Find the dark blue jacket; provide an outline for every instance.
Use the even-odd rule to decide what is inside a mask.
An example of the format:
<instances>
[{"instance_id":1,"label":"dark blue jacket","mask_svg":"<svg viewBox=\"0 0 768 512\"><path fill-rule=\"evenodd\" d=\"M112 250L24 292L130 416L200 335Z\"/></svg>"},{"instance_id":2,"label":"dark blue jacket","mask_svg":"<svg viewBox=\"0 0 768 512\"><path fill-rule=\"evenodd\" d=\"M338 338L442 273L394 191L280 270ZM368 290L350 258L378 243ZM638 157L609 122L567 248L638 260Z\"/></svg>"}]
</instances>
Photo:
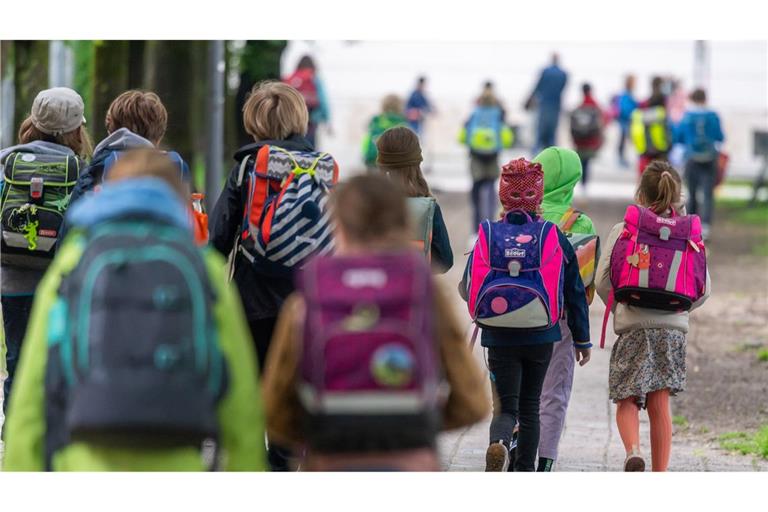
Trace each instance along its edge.
<instances>
[{"instance_id":1,"label":"dark blue jacket","mask_svg":"<svg viewBox=\"0 0 768 512\"><path fill-rule=\"evenodd\" d=\"M555 65L551 65L543 70L534 91L539 101L540 109L545 110L560 110L561 104L561 96L567 82L567 74L559 67Z\"/></svg>"},{"instance_id":2,"label":"dark blue jacket","mask_svg":"<svg viewBox=\"0 0 768 512\"><path fill-rule=\"evenodd\" d=\"M433 269L440 273L446 273L453 265L454 259L447 228L439 204L436 203L433 221L431 251L431 256Z\"/></svg>"},{"instance_id":3,"label":"dark blue jacket","mask_svg":"<svg viewBox=\"0 0 768 512\"><path fill-rule=\"evenodd\" d=\"M574 345L578 348L591 348L589 322L589 309L575 251L565 235L558 229L559 242L563 252L565 263L565 269L563 290L564 296L564 310L569 328L573 334ZM562 337L559 322L547 330L523 331L508 329L494 329L482 328L481 345L485 347L500 346L514 346L552 343L560 341ZM469 261L468 259L460 289L465 291L469 270Z\"/></svg>"}]
</instances>

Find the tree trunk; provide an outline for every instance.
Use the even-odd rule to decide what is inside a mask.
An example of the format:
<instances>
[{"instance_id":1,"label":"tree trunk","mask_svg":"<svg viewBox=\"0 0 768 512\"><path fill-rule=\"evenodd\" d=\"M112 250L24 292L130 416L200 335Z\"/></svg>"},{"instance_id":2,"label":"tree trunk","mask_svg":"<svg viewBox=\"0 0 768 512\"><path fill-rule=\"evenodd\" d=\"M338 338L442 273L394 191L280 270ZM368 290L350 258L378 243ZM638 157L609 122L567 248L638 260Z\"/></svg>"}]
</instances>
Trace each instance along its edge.
<instances>
[{"instance_id":1,"label":"tree trunk","mask_svg":"<svg viewBox=\"0 0 768 512\"><path fill-rule=\"evenodd\" d=\"M105 116L111 102L120 94L128 89L129 77L129 41L99 41L95 44L94 67L94 81L92 114L94 118L90 123L96 139L99 140L106 135Z\"/></svg>"},{"instance_id":2,"label":"tree trunk","mask_svg":"<svg viewBox=\"0 0 768 512\"><path fill-rule=\"evenodd\" d=\"M16 130L30 112L34 98L43 89L47 88L48 78L48 41L14 41L14 65L15 93L14 126Z\"/></svg>"}]
</instances>

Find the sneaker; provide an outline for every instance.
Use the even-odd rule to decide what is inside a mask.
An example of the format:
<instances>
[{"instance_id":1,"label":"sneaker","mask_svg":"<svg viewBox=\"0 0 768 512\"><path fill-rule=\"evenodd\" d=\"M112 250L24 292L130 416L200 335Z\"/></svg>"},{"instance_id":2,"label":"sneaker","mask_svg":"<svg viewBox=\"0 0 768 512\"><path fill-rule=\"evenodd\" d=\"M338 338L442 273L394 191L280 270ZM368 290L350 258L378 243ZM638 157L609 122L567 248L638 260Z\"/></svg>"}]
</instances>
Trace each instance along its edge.
<instances>
[{"instance_id":1,"label":"sneaker","mask_svg":"<svg viewBox=\"0 0 768 512\"><path fill-rule=\"evenodd\" d=\"M518 445L519 425L516 425L513 431L512 438L510 444L509 452L510 458L510 462L507 471L510 472L514 472L514 464L516 457L516 450Z\"/></svg>"},{"instance_id":2,"label":"sneaker","mask_svg":"<svg viewBox=\"0 0 768 512\"><path fill-rule=\"evenodd\" d=\"M641 472L645 471L645 462L639 451L633 450L627 457L624 464L624 472Z\"/></svg>"},{"instance_id":3,"label":"sneaker","mask_svg":"<svg viewBox=\"0 0 768 512\"><path fill-rule=\"evenodd\" d=\"M508 448L500 441L490 445L486 453L486 472L506 472L509 466L510 459Z\"/></svg>"}]
</instances>

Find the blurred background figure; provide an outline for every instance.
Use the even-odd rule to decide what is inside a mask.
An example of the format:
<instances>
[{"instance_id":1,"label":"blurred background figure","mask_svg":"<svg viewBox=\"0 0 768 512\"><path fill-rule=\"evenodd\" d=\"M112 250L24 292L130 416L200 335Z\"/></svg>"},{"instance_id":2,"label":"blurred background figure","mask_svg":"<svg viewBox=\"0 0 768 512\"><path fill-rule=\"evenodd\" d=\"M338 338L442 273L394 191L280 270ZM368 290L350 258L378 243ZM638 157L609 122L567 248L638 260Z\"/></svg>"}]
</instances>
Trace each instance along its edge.
<instances>
[{"instance_id":1,"label":"blurred background figure","mask_svg":"<svg viewBox=\"0 0 768 512\"><path fill-rule=\"evenodd\" d=\"M688 214L698 214L702 219L702 236L707 240L711 227L714 205L714 189L716 185L720 152L719 146L725 140L718 114L707 107L707 97L704 89L695 89L690 97L692 105L685 113L676 131L678 141L684 146L685 174L688 190Z\"/></svg>"},{"instance_id":2,"label":"blurred background figure","mask_svg":"<svg viewBox=\"0 0 768 512\"><path fill-rule=\"evenodd\" d=\"M485 219L496 220L498 205L496 182L500 174L499 155L503 148L512 146L511 130L506 126L505 111L495 93L491 81L484 83L483 91L476 101L476 106L465 124L460 136L460 141L468 146L470 159L470 171L472 179L471 199L473 210L473 218L470 235L470 244L474 243L478 226Z\"/></svg>"},{"instance_id":3,"label":"blurred background figure","mask_svg":"<svg viewBox=\"0 0 768 512\"><path fill-rule=\"evenodd\" d=\"M583 98L581 104L572 113L570 119L570 129L575 149L579 156L582 166L582 183L585 188L588 182L590 160L595 156L602 145L603 141L604 114L592 95L592 86L588 83L583 83L582 89Z\"/></svg>"},{"instance_id":4,"label":"blurred background figure","mask_svg":"<svg viewBox=\"0 0 768 512\"><path fill-rule=\"evenodd\" d=\"M417 135L422 136L422 132L423 122L427 114L434 112L433 106L425 94L426 84L426 77L422 76L418 78L416 87L407 100L406 109L406 116L411 127Z\"/></svg>"},{"instance_id":5,"label":"blurred background figure","mask_svg":"<svg viewBox=\"0 0 768 512\"><path fill-rule=\"evenodd\" d=\"M330 134L330 112L324 85L317 72L315 63L311 56L305 55L300 60L293 74L286 78L285 82L299 91L304 98L309 112L310 119L306 137L313 147L317 146L316 137L318 126L326 123Z\"/></svg>"},{"instance_id":6,"label":"blurred background figure","mask_svg":"<svg viewBox=\"0 0 768 512\"><path fill-rule=\"evenodd\" d=\"M631 116L630 134L638 155L638 174L642 174L646 166L653 160L667 160L672 144L672 133L668 112L666 107L667 95L664 90L666 82L659 76L654 76L651 81L651 94L648 99L640 103L639 108L634 111Z\"/></svg>"},{"instance_id":7,"label":"blurred background figure","mask_svg":"<svg viewBox=\"0 0 768 512\"><path fill-rule=\"evenodd\" d=\"M369 122L368 129L363 141L363 158L366 168L370 172L376 168L376 161L378 153L376 143L378 137L388 129L397 126L404 126L408 125L408 121L404 116L402 99L397 94L389 94L383 98L381 106L381 113L374 116Z\"/></svg>"},{"instance_id":8,"label":"blurred background figure","mask_svg":"<svg viewBox=\"0 0 768 512\"><path fill-rule=\"evenodd\" d=\"M550 66L542 70L532 95L538 108L538 114L535 146L533 152L535 154L547 147L556 145L556 134L560 115L562 94L567 83L567 74L559 65L559 54L553 53ZM530 99L528 105L532 104Z\"/></svg>"},{"instance_id":9,"label":"blurred background figure","mask_svg":"<svg viewBox=\"0 0 768 512\"><path fill-rule=\"evenodd\" d=\"M680 79L674 78L670 78L668 82L669 84L669 95L667 99L667 108L670 121L674 127L681 121L686 111L688 100L688 95Z\"/></svg>"},{"instance_id":10,"label":"blurred background figure","mask_svg":"<svg viewBox=\"0 0 768 512\"><path fill-rule=\"evenodd\" d=\"M626 76L624 86L623 92L617 96L615 107L615 117L620 129L620 136L618 146L618 156L621 167L630 167L625 155L624 150L627 137L629 133L631 116L633 111L637 108L638 103L634 96L635 80L635 76L631 74Z\"/></svg>"}]
</instances>

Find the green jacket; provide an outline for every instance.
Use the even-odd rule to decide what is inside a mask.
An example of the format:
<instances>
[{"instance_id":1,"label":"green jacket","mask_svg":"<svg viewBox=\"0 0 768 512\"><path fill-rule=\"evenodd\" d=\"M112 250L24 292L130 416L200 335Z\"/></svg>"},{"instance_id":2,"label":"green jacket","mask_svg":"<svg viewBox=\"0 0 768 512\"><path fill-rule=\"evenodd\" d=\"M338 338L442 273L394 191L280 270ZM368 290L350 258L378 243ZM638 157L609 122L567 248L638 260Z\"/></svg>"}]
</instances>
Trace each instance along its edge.
<instances>
[{"instance_id":1,"label":"green jacket","mask_svg":"<svg viewBox=\"0 0 768 512\"><path fill-rule=\"evenodd\" d=\"M260 471L265 469L264 422L256 359L250 334L237 293L228 283L223 259L213 250L205 250L204 257L217 297L214 314L219 329L221 349L229 367L229 383L227 391L219 404L218 413L223 470ZM22 351L6 422L4 470L17 471L43 471L45 467L45 380L47 357L48 314L55 300L62 277L75 267L83 252L82 233L74 231L66 239L38 287ZM194 448L178 448L165 450L121 449L76 441L55 453L52 462L53 469L59 471L205 471L200 451Z\"/></svg>"},{"instance_id":2,"label":"green jacket","mask_svg":"<svg viewBox=\"0 0 768 512\"><path fill-rule=\"evenodd\" d=\"M573 191L576 185L580 181L582 174L581 162L576 152L569 149L557 147L549 147L537 155L533 161L541 164L544 172L544 194L542 204L543 218L558 225L568 209L572 207ZM582 214L570 230L575 233L586 234L595 234L596 232L592 221L586 214Z\"/></svg>"}]
</instances>

